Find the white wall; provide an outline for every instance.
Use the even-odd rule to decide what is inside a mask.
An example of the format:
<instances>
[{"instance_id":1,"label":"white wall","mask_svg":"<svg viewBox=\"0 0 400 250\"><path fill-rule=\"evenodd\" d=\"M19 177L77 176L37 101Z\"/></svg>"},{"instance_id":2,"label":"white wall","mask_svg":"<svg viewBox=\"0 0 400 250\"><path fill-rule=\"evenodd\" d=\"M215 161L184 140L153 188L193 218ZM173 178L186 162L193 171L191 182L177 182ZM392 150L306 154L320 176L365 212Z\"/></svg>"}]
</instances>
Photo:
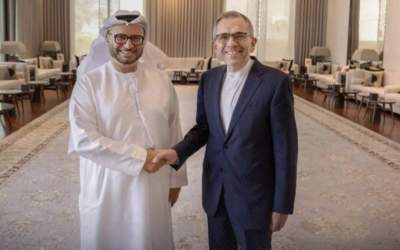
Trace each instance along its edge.
<instances>
[{"instance_id":1,"label":"white wall","mask_svg":"<svg viewBox=\"0 0 400 250\"><path fill-rule=\"evenodd\" d=\"M385 80L385 84L400 84L400 33L399 29L400 23L400 0L387 0L386 24L384 37L385 41L384 48L384 58Z\"/></svg>"},{"instance_id":2,"label":"white wall","mask_svg":"<svg viewBox=\"0 0 400 250\"><path fill-rule=\"evenodd\" d=\"M332 62L345 65L347 62L347 52L348 30L349 18L350 0L328 0L328 10L327 31L326 46L330 49L331 53L331 58Z\"/></svg>"}]
</instances>

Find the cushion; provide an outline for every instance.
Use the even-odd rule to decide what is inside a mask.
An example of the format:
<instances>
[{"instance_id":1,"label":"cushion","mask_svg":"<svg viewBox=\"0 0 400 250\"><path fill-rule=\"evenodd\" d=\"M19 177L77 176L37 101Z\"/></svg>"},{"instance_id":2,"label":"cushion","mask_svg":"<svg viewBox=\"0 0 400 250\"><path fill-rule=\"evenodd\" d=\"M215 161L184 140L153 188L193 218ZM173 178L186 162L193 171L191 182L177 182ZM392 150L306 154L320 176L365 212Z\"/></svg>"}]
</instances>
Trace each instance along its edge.
<instances>
[{"instance_id":1,"label":"cushion","mask_svg":"<svg viewBox=\"0 0 400 250\"><path fill-rule=\"evenodd\" d=\"M45 69L49 69L54 68L53 59L50 57L39 57L39 67Z\"/></svg>"},{"instance_id":2,"label":"cushion","mask_svg":"<svg viewBox=\"0 0 400 250\"><path fill-rule=\"evenodd\" d=\"M312 66L312 59L310 58L305 58L305 65L306 67L311 66Z\"/></svg>"},{"instance_id":3,"label":"cushion","mask_svg":"<svg viewBox=\"0 0 400 250\"><path fill-rule=\"evenodd\" d=\"M64 62L65 61L64 54L62 53L58 53L56 54L57 60Z\"/></svg>"},{"instance_id":4,"label":"cushion","mask_svg":"<svg viewBox=\"0 0 400 250\"><path fill-rule=\"evenodd\" d=\"M365 75L366 77L364 83L365 86L378 87L382 87L383 85L383 73L381 72L370 72L366 71Z\"/></svg>"},{"instance_id":5,"label":"cushion","mask_svg":"<svg viewBox=\"0 0 400 250\"><path fill-rule=\"evenodd\" d=\"M319 74L330 74L331 72L331 63L329 63L317 62L316 67L316 72Z\"/></svg>"},{"instance_id":6,"label":"cushion","mask_svg":"<svg viewBox=\"0 0 400 250\"><path fill-rule=\"evenodd\" d=\"M13 80L17 79L16 72L16 65L14 64L9 64L5 65L0 65L0 80Z\"/></svg>"},{"instance_id":7,"label":"cushion","mask_svg":"<svg viewBox=\"0 0 400 250\"><path fill-rule=\"evenodd\" d=\"M196 65L196 69L203 69L204 64L204 60L202 59L203 60L198 60L198 61Z\"/></svg>"},{"instance_id":8,"label":"cushion","mask_svg":"<svg viewBox=\"0 0 400 250\"><path fill-rule=\"evenodd\" d=\"M288 71L290 66L291 62L292 61L288 60L283 59L283 60L279 62L279 69L283 71Z\"/></svg>"}]
</instances>

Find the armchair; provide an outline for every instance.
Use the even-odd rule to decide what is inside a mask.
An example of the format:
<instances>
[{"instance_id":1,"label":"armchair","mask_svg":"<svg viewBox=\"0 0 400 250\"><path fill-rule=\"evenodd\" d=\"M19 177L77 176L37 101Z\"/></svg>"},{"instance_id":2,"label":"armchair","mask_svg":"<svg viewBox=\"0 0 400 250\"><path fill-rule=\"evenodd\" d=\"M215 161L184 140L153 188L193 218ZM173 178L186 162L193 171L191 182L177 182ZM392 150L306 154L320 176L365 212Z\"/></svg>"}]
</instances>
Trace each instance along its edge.
<instances>
[{"instance_id":1,"label":"armchair","mask_svg":"<svg viewBox=\"0 0 400 250\"><path fill-rule=\"evenodd\" d=\"M61 51L61 47L58 41L43 41L41 44L41 52L42 56L48 56L55 60L57 60L57 53L58 55Z\"/></svg>"}]
</instances>

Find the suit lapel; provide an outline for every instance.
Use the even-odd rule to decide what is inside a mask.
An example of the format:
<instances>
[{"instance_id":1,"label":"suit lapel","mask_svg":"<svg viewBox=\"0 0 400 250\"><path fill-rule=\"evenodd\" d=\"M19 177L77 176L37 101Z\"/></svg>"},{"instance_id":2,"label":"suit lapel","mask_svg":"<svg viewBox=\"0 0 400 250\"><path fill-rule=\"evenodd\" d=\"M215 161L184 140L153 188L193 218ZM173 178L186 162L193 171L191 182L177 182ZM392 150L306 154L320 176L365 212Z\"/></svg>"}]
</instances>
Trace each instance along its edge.
<instances>
[{"instance_id":1,"label":"suit lapel","mask_svg":"<svg viewBox=\"0 0 400 250\"><path fill-rule=\"evenodd\" d=\"M225 140L229 138L231 134L233 129L239 120L241 115L244 111L248 103L249 102L256 91L261 82L261 78L259 76L260 72L261 73L259 70L259 62L256 60L254 60L254 63L249 73L237 103L231 118L231 120L227 134Z\"/></svg>"},{"instance_id":2,"label":"suit lapel","mask_svg":"<svg viewBox=\"0 0 400 250\"><path fill-rule=\"evenodd\" d=\"M220 111L220 97L222 85L223 79L224 81L224 76L226 72L226 67L222 67L221 69L217 71L216 75L215 80L211 85L212 91L211 90L212 95L211 110L213 110L213 116L215 121L217 121L216 124L218 128L219 134L220 132L221 137L225 137L225 133L223 128L221 116Z\"/></svg>"}]
</instances>

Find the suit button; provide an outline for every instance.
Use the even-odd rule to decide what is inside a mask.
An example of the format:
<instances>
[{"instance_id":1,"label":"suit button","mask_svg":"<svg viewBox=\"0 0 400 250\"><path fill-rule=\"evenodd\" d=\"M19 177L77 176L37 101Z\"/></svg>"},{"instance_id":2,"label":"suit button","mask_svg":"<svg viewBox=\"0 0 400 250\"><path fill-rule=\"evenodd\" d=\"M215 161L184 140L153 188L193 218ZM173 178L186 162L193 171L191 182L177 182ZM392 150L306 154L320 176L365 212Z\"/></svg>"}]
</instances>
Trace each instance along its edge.
<instances>
[{"instance_id":1,"label":"suit button","mask_svg":"<svg viewBox=\"0 0 400 250\"><path fill-rule=\"evenodd\" d=\"M225 149L226 149L230 148L226 145L223 145L224 150Z\"/></svg>"},{"instance_id":2,"label":"suit button","mask_svg":"<svg viewBox=\"0 0 400 250\"><path fill-rule=\"evenodd\" d=\"M221 173L223 172L223 168L221 168L219 169Z\"/></svg>"}]
</instances>

